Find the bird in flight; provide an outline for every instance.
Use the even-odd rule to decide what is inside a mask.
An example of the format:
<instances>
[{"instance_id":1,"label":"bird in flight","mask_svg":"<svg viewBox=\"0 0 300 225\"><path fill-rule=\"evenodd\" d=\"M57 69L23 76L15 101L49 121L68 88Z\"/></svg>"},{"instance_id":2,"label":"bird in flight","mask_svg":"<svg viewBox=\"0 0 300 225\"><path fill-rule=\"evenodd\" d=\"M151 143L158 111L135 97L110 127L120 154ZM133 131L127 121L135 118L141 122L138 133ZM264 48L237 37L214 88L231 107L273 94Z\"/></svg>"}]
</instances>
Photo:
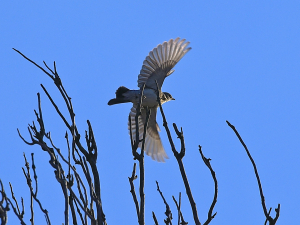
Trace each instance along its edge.
<instances>
[{"instance_id":1,"label":"bird in flight","mask_svg":"<svg viewBox=\"0 0 300 225\"><path fill-rule=\"evenodd\" d=\"M161 89L163 83L166 77L170 75L174 72L173 68L180 60L191 48L186 46L190 44L184 39L176 38L175 40L171 39L167 42L160 44L152 50L143 62L142 68L138 77L138 87L140 88L145 84L142 103L141 106L141 114L138 119L139 135L140 141L143 137L144 127L146 120L146 107L151 110L151 111L146 132L144 149L147 155L151 156L152 159L161 162L168 157L163 147L159 133L160 130L156 120L157 109L159 105L157 101L157 93L158 93L162 104L171 100L176 100L167 92L162 92ZM111 105L130 102L134 103L130 113L130 117L131 123L128 124L128 128L132 133L131 138L135 141L136 129L135 118L137 105L140 98L140 90L131 90L121 85L116 92L116 98L110 100L107 105ZM142 143L140 142L138 147L142 148Z\"/></svg>"}]
</instances>

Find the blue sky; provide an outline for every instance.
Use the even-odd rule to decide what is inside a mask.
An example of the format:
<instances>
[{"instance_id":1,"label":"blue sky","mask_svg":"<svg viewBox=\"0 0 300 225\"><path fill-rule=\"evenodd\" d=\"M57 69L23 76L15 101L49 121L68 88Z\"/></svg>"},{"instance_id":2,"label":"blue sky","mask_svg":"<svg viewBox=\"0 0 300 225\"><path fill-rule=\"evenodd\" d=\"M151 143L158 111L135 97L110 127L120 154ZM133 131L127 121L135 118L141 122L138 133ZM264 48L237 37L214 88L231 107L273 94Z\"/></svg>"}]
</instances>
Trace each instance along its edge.
<instances>
[{"instance_id":1,"label":"blue sky","mask_svg":"<svg viewBox=\"0 0 300 225\"><path fill-rule=\"evenodd\" d=\"M16 48L40 65L45 60L51 67L54 60L65 87L72 99L76 115L76 122L81 133L87 128L86 119L91 120L99 150L98 164L100 173L103 208L109 224L138 224L128 181L133 165L127 123L130 104L107 106L107 101L114 97L115 90L122 85L132 89L137 88L137 78L143 61L150 51L160 43L176 37L187 38L192 49L175 67L175 72L164 81L163 90L171 93L176 100L163 105L170 126L174 122L185 131L186 155L183 160L197 207L200 221L204 223L213 195L213 181L198 152L198 145L202 145L204 154L210 158L219 182L219 197L214 211L218 214L210 224L264 224L264 218L257 185L252 166L236 136L224 121L229 120L239 131L257 164L268 208L281 204L281 214L277 224L295 224L299 213L300 131L300 91L299 87L300 81L300 3L296 1L174 1L170 2L164 1L92 1L88 2L60 1L1 1L0 6L0 43L1 85L0 89L1 125L0 176L8 193L9 189L8 182L12 182L17 199L23 196L26 203L26 218L29 224L29 194L21 168L24 164L23 151L30 159L30 152L35 153L39 183L39 197L48 210L52 224L61 224L63 220L63 209L62 194L53 174L53 169L48 165L49 157L38 148L25 145L18 136L16 128L19 128L24 137L28 138L27 124L35 120L33 109L37 109L37 91L41 94L46 129L51 132L56 145L66 152L64 136L66 129L40 87L41 82L66 113L63 102L51 79L11 49ZM158 163L147 157L145 161L146 179L146 224L153 224L151 212L155 212L159 222L163 224L165 206L156 189L156 179L176 218L175 206L171 198L181 192L184 219L193 225L192 215L175 159L172 153L158 112L158 121L162 131L161 136L165 148L170 158L166 163ZM44 218L36 206L36 224L43 224ZM10 211L8 224L19 224ZM172 131L177 148L181 145Z\"/></svg>"}]
</instances>

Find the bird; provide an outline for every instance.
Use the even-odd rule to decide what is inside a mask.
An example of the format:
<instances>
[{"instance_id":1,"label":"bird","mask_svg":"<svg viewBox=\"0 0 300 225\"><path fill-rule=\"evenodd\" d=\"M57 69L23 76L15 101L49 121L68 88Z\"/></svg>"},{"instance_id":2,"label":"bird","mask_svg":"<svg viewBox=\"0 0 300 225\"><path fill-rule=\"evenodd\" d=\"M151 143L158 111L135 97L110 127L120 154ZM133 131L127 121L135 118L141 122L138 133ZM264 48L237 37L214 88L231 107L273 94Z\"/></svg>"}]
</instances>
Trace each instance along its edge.
<instances>
[{"instance_id":1,"label":"bird","mask_svg":"<svg viewBox=\"0 0 300 225\"><path fill-rule=\"evenodd\" d=\"M172 100L175 100L170 93L161 91L161 88L166 77L170 76L174 72L173 68L191 48L187 46L191 43L186 41L186 39L180 39L179 37L175 39L171 39L160 44L152 50L143 62L142 68L138 76L138 86L140 90L131 90L121 85L116 91L116 97L108 101L108 105L112 105L131 102L133 105L130 111L129 116L130 122L128 122L129 135L131 131L132 142L133 144L136 136L136 126L135 118L137 111L137 107L140 98L141 89L144 85L143 97L141 107L141 114L138 119L139 135L139 139L142 141L144 129L144 125L146 121L146 108L150 109L150 114L146 131L144 150L147 155L159 162L164 162L168 157L165 151L159 134L160 130L156 120L157 109L159 105L157 99L157 95L158 93L162 104ZM142 148L142 142L140 142L138 147Z\"/></svg>"}]
</instances>

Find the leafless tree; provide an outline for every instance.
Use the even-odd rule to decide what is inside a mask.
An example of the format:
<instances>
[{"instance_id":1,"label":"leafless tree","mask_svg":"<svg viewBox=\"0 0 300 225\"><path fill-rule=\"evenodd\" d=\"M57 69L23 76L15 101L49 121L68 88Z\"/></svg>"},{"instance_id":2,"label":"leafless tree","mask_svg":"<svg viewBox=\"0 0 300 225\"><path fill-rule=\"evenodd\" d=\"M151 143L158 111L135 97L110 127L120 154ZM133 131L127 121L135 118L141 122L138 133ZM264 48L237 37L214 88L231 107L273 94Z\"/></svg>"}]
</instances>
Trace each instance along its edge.
<instances>
[{"instance_id":1,"label":"leafless tree","mask_svg":"<svg viewBox=\"0 0 300 225\"><path fill-rule=\"evenodd\" d=\"M64 101L68 111L68 116L63 114L44 86L40 85L67 128L65 136L67 147L67 151L61 151L53 142L50 132L46 131L45 124L43 118L40 95L39 93L37 94L38 100L38 111L34 110L37 122L37 126L34 122L28 126L28 130L30 137L30 141L25 140L18 130L20 138L28 145L37 145L50 156L50 164L53 168L55 173L55 177L63 192L65 205L64 214L64 224L82 224L103 225L107 224L101 201L100 178L97 166L96 167L98 152L91 124L88 120L87 123L88 129L85 133L85 143L83 144L75 122L75 115L73 108L71 99L67 93L57 72L55 62L53 71L44 61L45 69L27 57L18 50L13 49L40 69L51 78L59 91ZM138 224L143 225L145 224L144 163L144 144L148 121L151 111L150 109L146 109L146 121L144 125L143 139L139 140L138 118L141 113L144 85L141 89L140 98L135 119L136 129L135 137L131 137L131 144L133 157L138 163L139 175L139 194L137 195L135 188L134 181L138 178L136 174L137 165L134 161L132 174L129 178L130 188L136 210ZM183 128L178 129L177 125L173 122L173 127L177 136L180 140L180 151L176 150L160 100L159 95L157 97L164 125L172 151L178 163L179 168L193 215L194 223L200 225L200 221L195 203L182 160L185 155L185 145L183 132ZM26 178L31 198L30 209L31 216L30 223L34 225L34 220L33 201L37 202L40 209L45 215L46 224L51 224L50 217L38 197L38 178L34 161L34 156L32 152L31 157L31 170L30 165L24 153L25 168L22 168ZM23 199L21 199L21 211L18 202L14 195L13 188L10 183L10 189L11 197L8 196L0 179L0 191L1 195L0 206L0 217L2 225L7 224L7 213L11 206L15 215L16 215L22 224L26 224L24 220L24 216L25 212ZM227 121L228 124L236 134L244 147L253 166L258 183L264 213L266 217L265 224L275 225L279 217L280 205L275 209L276 213L275 219L270 216L271 209L267 212L261 184L255 163L241 137L234 127ZM199 144L199 152L204 163L209 170L214 181L214 194L204 225L209 224L217 214L212 212L217 201L218 193L218 184L215 172L210 163L211 159L204 156L201 146ZM159 186L159 182L156 182L158 191L166 207L164 224L172 224L174 220L170 205L167 202ZM177 214L175 223L184 225L187 224L181 211L181 192L177 201L172 195ZM153 219L155 224L159 224L154 212L152 212ZM140 152L137 148L142 141L142 145ZM80 169L83 175L79 174ZM128 122L131 123L130 117Z\"/></svg>"}]
</instances>

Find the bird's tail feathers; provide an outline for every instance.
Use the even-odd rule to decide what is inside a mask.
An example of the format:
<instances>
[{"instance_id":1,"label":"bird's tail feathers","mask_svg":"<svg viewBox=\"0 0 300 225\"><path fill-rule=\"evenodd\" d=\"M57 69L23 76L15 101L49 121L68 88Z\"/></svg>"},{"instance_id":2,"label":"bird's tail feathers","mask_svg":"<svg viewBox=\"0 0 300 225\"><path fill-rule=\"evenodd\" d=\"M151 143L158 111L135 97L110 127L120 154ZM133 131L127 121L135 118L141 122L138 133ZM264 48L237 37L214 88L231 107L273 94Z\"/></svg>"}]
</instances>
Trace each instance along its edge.
<instances>
[{"instance_id":1,"label":"bird's tail feathers","mask_svg":"<svg viewBox=\"0 0 300 225\"><path fill-rule=\"evenodd\" d=\"M125 93L131 90L123 86L120 86L116 91L116 98L122 98L124 93Z\"/></svg>"},{"instance_id":2,"label":"bird's tail feathers","mask_svg":"<svg viewBox=\"0 0 300 225\"><path fill-rule=\"evenodd\" d=\"M108 105L112 105L117 104L130 102L131 101L121 98L116 98L109 100Z\"/></svg>"},{"instance_id":3,"label":"bird's tail feathers","mask_svg":"<svg viewBox=\"0 0 300 225\"><path fill-rule=\"evenodd\" d=\"M123 86L120 86L116 91L116 98L112 99L108 102L108 105L112 105L117 104L130 102L130 100L129 99L124 97L123 94L131 90Z\"/></svg>"}]
</instances>

